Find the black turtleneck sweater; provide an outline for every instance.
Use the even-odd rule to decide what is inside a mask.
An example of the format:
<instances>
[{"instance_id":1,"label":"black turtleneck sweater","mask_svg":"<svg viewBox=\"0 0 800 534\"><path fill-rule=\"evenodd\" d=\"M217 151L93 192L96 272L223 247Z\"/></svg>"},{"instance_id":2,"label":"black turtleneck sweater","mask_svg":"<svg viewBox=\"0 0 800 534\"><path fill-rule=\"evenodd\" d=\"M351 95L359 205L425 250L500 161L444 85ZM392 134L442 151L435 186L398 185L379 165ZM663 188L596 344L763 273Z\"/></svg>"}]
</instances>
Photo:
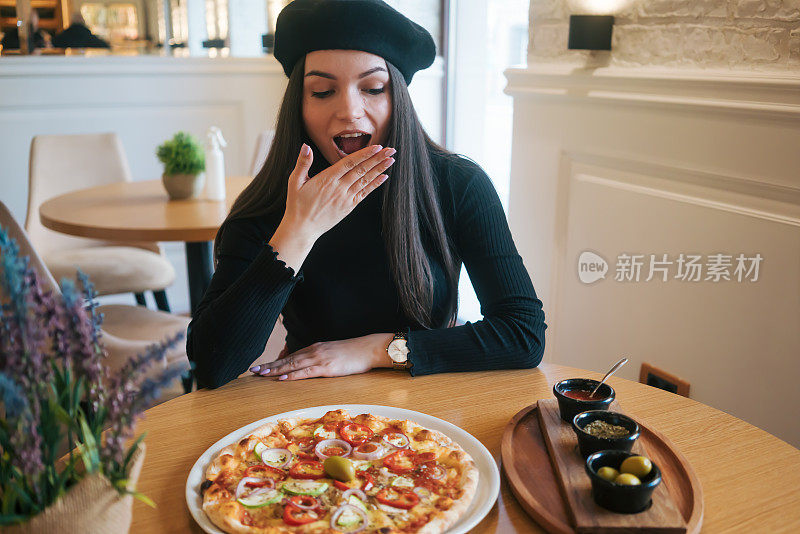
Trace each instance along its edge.
<instances>
[{"instance_id":1,"label":"black turtleneck sweater","mask_svg":"<svg viewBox=\"0 0 800 534\"><path fill-rule=\"evenodd\" d=\"M381 235L381 213L385 183L354 208L352 212L317 240L297 274L280 259L268 243L280 222L280 218L258 217L235 219L226 224L219 238L216 271L188 329L187 354L194 364L199 387L218 387L239 376L261 355L279 315L283 313L289 354L316 342L354 338L374 333L407 332L412 376L445 372L536 367L542 359L545 342L544 311L513 241L499 197L486 173L476 164L462 157L434 158L433 164L444 223L455 249L454 257L462 259L481 304L482 320L450 328L425 329L403 314ZM441 263L431 258L435 278L434 319L441 319L449 292Z\"/></svg>"}]
</instances>

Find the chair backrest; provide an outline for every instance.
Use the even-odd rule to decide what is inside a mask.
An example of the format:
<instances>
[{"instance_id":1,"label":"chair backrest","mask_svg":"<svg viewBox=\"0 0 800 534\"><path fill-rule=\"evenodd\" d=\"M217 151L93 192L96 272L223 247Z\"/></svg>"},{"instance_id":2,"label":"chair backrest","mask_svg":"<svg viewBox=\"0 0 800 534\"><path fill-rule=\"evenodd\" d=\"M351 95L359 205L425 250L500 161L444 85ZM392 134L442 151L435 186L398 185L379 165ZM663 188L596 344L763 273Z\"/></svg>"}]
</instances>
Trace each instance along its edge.
<instances>
[{"instance_id":1,"label":"chair backrest","mask_svg":"<svg viewBox=\"0 0 800 534\"><path fill-rule=\"evenodd\" d=\"M40 135L33 138L30 149L28 206L25 227L32 242L42 254L46 255L48 251L68 248L89 246L93 241L88 239L72 237L47 229L40 223L39 208L42 203L51 198L75 190L124 181L131 181L131 175L121 141L115 133L64 135Z\"/></svg>"},{"instance_id":2,"label":"chair backrest","mask_svg":"<svg viewBox=\"0 0 800 534\"><path fill-rule=\"evenodd\" d=\"M8 232L9 237L16 240L20 250L20 256L29 256L30 260L30 264L38 273L42 289L46 291L51 290L60 291L57 284L52 275L43 262L32 245L25 231L16 221L10 211L4 203L0 200L0 226Z\"/></svg>"},{"instance_id":3,"label":"chair backrest","mask_svg":"<svg viewBox=\"0 0 800 534\"><path fill-rule=\"evenodd\" d=\"M275 135L275 130L267 130L260 133L257 140L251 165L250 175L254 176L258 173L265 162Z\"/></svg>"},{"instance_id":4,"label":"chair backrest","mask_svg":"<svg viewBox=\"0 0 800 534\"><path fill-rule=\"evenodd\" d=\"M30 264L39 276L40 286L43 291L53 290L56 294L60 294L60 289L50 272L34 248L25 231L17 222L5 204L0 200L0 225L19 246L20 256L28 256ZM108 355L102 362L111 370L112 374L116 372L126 363L128 358L144 353L153 341L122 339L101 330L102 343ZM169 357L173 363L168 363L167 357L163 358L163 364L154 366L148 373L154 372L158 373L168 365L173 365L178 363L177 355L185 357L185 348L179 346L168 351ZM160 313L154 311L153 314Z\"/></svg>"}]
</instances>

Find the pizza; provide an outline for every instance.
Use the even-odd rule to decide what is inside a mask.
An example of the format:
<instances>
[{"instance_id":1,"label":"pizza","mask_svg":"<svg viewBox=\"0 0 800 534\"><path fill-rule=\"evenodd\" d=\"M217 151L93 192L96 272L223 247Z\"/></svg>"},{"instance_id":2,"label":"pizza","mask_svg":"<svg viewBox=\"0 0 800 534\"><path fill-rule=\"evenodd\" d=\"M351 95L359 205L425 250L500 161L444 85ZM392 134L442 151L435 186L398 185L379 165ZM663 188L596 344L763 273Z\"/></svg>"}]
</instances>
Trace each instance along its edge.
<instances>
[{"instance_id":1,"label":"pizza","mask_svg":"<svg viewBox=\"0 0 800 534\"><path fill-rule=\"evenodd\" d=\"M367 413L352 416L344 409L328 411L322 418L292 418L266 423L242 439L222 449L207 466L201 488L204 512L214 524L226 532L270 534L285 533L440 533L456 522L467 509L477 490L478 470L474 461L459 445L440 432L425 428L411 420L400 420Z\"/></svg>"}]
</instances>

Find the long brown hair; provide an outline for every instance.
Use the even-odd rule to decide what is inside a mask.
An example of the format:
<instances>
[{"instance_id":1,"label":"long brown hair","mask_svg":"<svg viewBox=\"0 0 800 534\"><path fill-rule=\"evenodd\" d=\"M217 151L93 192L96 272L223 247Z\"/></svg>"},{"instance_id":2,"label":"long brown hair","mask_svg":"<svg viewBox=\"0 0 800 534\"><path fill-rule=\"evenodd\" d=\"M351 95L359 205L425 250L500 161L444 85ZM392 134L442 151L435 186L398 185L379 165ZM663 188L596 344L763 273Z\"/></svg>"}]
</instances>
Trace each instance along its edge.
<instances>
[{"instance_id":1,"label":"long brown hair","mask_svg":"<svg viewBox=\"0 0 800 534\"><path fill-rule=\"evenodd\" d=\"M458 305L458 282L461 260L455 256L455 248L446 231L438 199L433 157L459 158L431 140L424 130L416 114L403 75L387 60L392 98L392 113L386 146L400 148L394 156L396 161L387 173L391 177L383 185L382 235L402 308L406 315L426 328L450 327L455 324ZM314 163L309 175L324 169L324 159L305 131L302 115L302 100L305 63L303 58L294 66L279 110L275 137L263 167L235 201L215 240L215 254L227 223L234 219L264 215L282 217L286 206L288 178L294 167L301 143L307 143L314 151ZM448 296L442 319L437 321L433 316L434 292L434 276L428 254L434 255L443 266L448 288Z\"/></svg>"}]
</instances>

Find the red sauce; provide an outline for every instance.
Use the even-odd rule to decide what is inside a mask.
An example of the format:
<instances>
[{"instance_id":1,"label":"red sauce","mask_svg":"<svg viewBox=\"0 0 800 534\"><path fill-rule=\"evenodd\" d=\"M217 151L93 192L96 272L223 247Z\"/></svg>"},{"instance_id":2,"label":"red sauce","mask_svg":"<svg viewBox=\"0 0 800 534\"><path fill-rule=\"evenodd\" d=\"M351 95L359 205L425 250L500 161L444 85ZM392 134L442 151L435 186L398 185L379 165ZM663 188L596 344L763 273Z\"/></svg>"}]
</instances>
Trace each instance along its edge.
<instances>
[{"instance_id":1,"label":"red sauce","mask_svg":"<svg viewBox=\"0 0 800 534\"><path fill-rule=\"evenodd\" d=\"M604 399L599 394L595 394L595 396L590 396L591 391L585 390L567 390L562 392L563 395L570 398L578 400L587 401L596 401Z\"/></svg>"}]
</instances>

